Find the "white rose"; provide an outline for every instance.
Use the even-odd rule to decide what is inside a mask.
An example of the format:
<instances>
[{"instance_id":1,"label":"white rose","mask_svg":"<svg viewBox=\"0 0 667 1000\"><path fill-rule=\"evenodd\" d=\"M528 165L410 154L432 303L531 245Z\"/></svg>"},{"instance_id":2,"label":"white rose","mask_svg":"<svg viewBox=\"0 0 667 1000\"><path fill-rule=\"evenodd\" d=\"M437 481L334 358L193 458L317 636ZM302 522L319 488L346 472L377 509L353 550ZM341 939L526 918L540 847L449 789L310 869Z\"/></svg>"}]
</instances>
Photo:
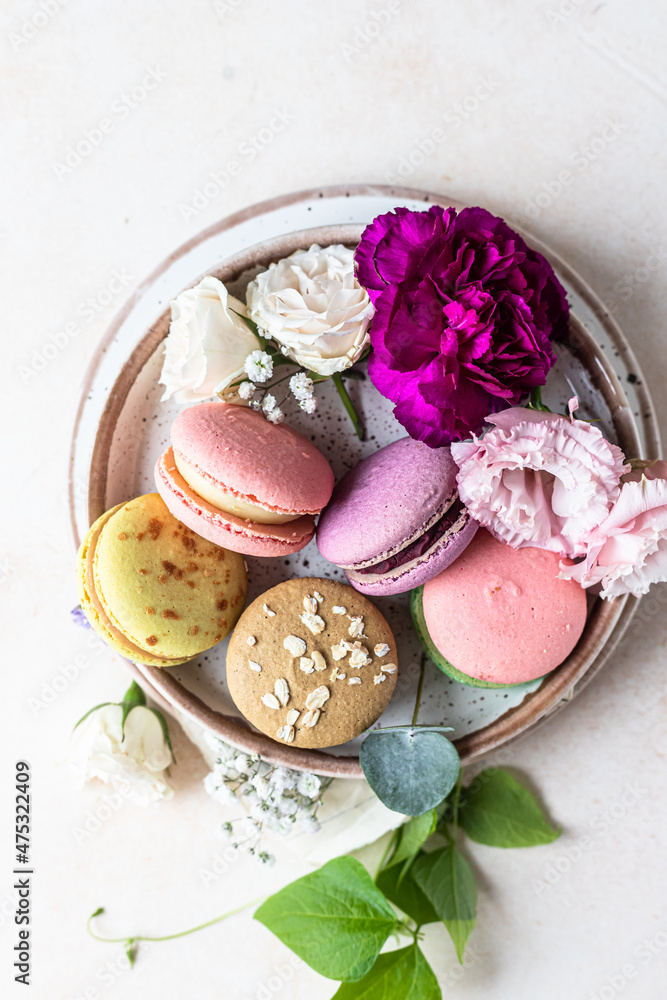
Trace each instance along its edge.
<instances>
[{"instance_id":1,"label":"white rose","mask_svg":"<svg viewBox=\"0 0 667 1000\"><path fill-rule=\"evenodd\" d=\"M174 791L164 775L171 761L172 757L159 720L151 710L141 705L132 708L125 721L124 738L122 732L122 705L109 704L94 710L74 729L71 741L69 764L79 787L94 778L112 786L124 799L138 805L147 805L158 800L171 798Z\"/></svg>"},{"instance_id":2,"label":"white rose","mask_svg":"<svg viewBox=\"0 0 667 1000\"><path fill-rule=\"evenodd\" d=\"M366 291L357 282L354 271L354 252L342 245L324 247L314 244L307 251L299 250L260 273L247 287L247 302L251 317L267 335L286 347L291 358L300 365L323 376L329 376L350 367L359 357L368 341L367 330L374 308Z\"/></svg>"},{"instance_id":3,"label":"white rose","mask_svg":"<svg viewBox=\"0 0 667 1000\"><path fill-rule=\"evenodd\" d=\"M196 286L180 294L171 304L172 314L170 329L165 344L165 355L160 381L166 387L162 400L175 396L177 402L182 403L201 401L225 390L231 383L244 378L244 364L249 354L261 347L260 342L237 314L246 315L245 305L229 294L220 279L208 275Z\"/></svg>"}]
</instances>

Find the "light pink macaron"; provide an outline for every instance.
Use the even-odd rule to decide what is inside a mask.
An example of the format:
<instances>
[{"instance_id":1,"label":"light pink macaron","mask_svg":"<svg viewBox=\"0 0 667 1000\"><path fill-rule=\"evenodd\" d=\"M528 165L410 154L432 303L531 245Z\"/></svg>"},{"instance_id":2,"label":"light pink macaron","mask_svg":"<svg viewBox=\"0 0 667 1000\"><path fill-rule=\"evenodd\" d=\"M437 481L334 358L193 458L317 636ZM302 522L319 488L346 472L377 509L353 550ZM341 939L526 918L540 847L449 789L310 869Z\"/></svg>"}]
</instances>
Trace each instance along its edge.
<instances>
[{"instance_id":1,"label":"light pink macaron","mask_svg":"<svg viewBox=\"0 0 667 1000\"><path fill-rule=\"evenodd\" d=\"M272 425L260 414L246 407L218 402L207 402L188 408L178 416L171 428L172 445L159 459L155 468L156 487L172 514L198 534L217 545L249 555L282 556L302 549L313 538L316 516L327 503L333 490L334 478L329 463L319 450L296 431L286 425ZM221 491L226 498L241 505L250 505L283 519L282 523L265 523L252 517L243 517L224 509L199 494L182 474L183 462L198 475L202 491Z\"/></svg>"},{"instance_id":2,"label":"light pink macaron","mask_svg":"<svg viewBox=\"0 0 667 1000\"><path fill-rule=\"evenodd\" d=\"M422 600L424 618L430 637L437 649L453 667L472 678L498 684L516 684L543 676L562 663L574 648L585 626L587 605L585 592L576 582L558 579L560 557L553 552L531 547L514 549L480 528L461 556L442 572L424 585Z\"/></svg>"}]
</instances>

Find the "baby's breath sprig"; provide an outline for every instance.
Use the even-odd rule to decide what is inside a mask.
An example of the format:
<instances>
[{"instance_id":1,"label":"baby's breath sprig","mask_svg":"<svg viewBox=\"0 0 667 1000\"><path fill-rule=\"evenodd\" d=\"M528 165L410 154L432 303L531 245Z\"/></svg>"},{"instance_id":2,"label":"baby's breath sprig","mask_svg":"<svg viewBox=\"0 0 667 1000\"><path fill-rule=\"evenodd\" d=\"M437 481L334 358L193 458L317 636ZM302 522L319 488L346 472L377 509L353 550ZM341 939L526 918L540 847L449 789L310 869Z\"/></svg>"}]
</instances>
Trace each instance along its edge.
<instances>
[{"instance_id":1,"label":"baby's breath sprig","mask_svg":"<svg viewBox=\"0 0 667 1000\"><path fill-rule=\"evenodd\" d=\"M284 837L300 829L304 832L316 832L319 828L317 817L324 793L333 779L266 763L257 754L245 754L212 736L206 737L214 754L213 770L204 779L205 789L214 800L226 805L244 804L248 815L222 823L219 832L222 837L231 841L234 847L257 857L262 863L272 865L276 859L268 852L259 848L262 836L266 830Z\"/></svg>"}]
</instances>

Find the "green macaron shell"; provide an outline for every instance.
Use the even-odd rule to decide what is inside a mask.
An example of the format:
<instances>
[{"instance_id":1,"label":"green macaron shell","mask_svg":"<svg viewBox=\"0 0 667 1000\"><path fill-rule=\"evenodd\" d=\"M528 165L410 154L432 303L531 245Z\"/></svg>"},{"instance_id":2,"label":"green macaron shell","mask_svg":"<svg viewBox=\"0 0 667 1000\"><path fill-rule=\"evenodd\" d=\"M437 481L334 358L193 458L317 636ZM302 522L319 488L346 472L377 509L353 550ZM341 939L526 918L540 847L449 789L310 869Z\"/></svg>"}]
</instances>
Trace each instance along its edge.
<instances>
[{"instance_id":1,"label":"green macaron shell","mask_svg":"<svg viewBox=\"0 0 667 1000\"><path fill-rule=\"evenodd\" d=\"M171 660L192 658L217 643L232 630L244 606L246 590L246 574L243 557L204 540L172 516L158 494L147 494L119 507L105 523L98 538L93 559L95 593L111 623L133 644L151 654Z\"/></svg>"},{"instance_id":2,"label":"green macaron shell","mask_svg":"<svg viewBox=\"0 0 667 1000\"><path fill-rule=\"evenodd\" d=\"M410 605L414 629L424 650L428 656L442 671L453 679L469 686L484 688L504 688L517 686L513 684L504 684L486 681L469 676L456 668L438 651L431 638L425 620L423 609L423 585L411 591L411 600Z\"/></svg>"}]
</instances>

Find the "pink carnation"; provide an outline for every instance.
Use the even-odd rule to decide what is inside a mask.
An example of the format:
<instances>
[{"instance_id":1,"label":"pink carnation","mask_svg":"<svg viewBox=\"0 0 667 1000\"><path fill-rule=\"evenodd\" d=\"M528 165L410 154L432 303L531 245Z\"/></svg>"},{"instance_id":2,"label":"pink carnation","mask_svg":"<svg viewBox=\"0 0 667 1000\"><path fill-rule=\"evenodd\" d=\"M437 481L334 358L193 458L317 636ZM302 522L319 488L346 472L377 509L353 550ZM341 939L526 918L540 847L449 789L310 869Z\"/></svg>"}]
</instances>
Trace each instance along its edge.
<instances>
[{"instance_id":1,"label":"pink carnation","mask_svg":"<svg viewBox=\"0 0 667 1000\"><path fill-rule=\"evenodd\" d=\"M651 584L667 581L667 478L653 478L659 471L664 476L667 471L666 463L660 462L641 473L633 473L623 484L619 498L606 519L591 535L586 559L574 566L561 566L561 578L575 580L585 587L602 583L602 598L610 598L629 593L639 596L647 592Z\"/></svg>"},{"instance_id":2,"label":"pink carnation","mask_svg":"<svg viewBox=\"0 0 667 1000\"><path fill-rule=\"evenodd\" d=\"M459 467L458 482L460 497L472 516L500 540L516 548L535 546L571 557L584 556L589 535L607 516L620 491L620 478L627 469L621 449L608 442L594 424L548 412L515 407L487 416L487 422L495 426L480 439L474 436L472 442L453 443L450 450ZM578 407L576 398L570 401L570 413Z\"/></svg>"}]
</instances>

